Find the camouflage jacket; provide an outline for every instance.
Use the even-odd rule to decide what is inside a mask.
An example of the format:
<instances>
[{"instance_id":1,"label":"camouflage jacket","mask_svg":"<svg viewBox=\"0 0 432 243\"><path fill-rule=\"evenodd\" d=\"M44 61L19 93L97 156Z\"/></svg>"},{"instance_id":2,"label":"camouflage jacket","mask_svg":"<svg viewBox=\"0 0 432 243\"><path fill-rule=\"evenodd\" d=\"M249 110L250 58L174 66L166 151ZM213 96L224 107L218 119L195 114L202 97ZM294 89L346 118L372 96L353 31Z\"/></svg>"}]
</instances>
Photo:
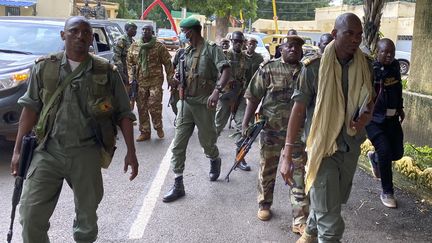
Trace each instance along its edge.
<instances>
[{"instance_id":1,"label":"camouflage jacket","mask_svg":"<svg viewBox=\"0 0 432 243\"><path fill-rule=\"evenodd\" d=\"M173 66L171 60L171 56L168 51L166 47L160 42L156 40L155 46L148 51L147 59L148 65L149 74L145 77L142 71L140 63L139 64L140 44L143 42L140 39L139 41L132 43L128 51L127 60L128 73L129 77L136 77L138 84L142 87L146 87L158 85L162 86L164 79L162 64L165 68L165 71L167 75L167 80L172 80L174 73Z\"/></svg>"},{"instance_id":2,"label":"camouflage jacket","mask_svg":"<svg viewBox=\"0 0 432 243\"><path fill-rule=\"evenodd\" d=\"M252 79L245 93L244 97L258 102L262 99L261 113L267 120L265 130L269 130L281 132L285 132L293 104L291 97L295 89L296 81L302 67L301 63L291 64L286 63L281 59L275 59L261 65L256 74Z\"/></svg>"}]
</instances>

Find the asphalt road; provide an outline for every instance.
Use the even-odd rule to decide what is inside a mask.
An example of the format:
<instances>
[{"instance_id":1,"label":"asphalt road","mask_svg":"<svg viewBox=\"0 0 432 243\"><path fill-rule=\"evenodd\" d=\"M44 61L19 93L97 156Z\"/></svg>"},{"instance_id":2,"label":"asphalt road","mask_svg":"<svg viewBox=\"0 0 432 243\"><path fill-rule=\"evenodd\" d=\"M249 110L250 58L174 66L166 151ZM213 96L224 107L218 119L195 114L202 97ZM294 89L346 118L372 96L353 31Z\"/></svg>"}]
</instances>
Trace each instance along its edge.
<instances>
[{"instance_id":1,"label":"asphalt road","mask_svg":"<svg viewBox=\"0 0 432 243\"><path fill-rule=\"evenodd\" d=\"M198 141L196 131L190 139L184 177L186 197L168 204L161 201L163 195L169 190L173 183L173 174L170 169L170 145L174 135L173 114L167 106L169 95L166 91L163 103L164 110L163 114L166 138L158 139L154 131L150 141L136 143L137 153L140 162L139 175L133 182L128 181L128 175L122 172L122 162L126 152L122 136L119 135L118 148L110 168L103 171L105 194L98 210L99 220L99 237L97 242L129 242L133 243L148 242L295 242L299 236L290 232L291 218L288 190L278 174L276 185L274 203L272 208L274 216L269 222L261 222L256 216L258 206L256 201L257 193L257 176L259 156L258 144L254 144L253 148L246 158L253 168L251 172L234 171L231 175L229 184L222 179L231 167L234 157L234 141L227 136L233 132L225 128L218 142L222 160L222 174L217 182L208 181L209 161L204 155ZM343 210L346 226L343 242L432 242L432 207L411 194L400 190L395 190L399 205L399 209L388 209L379 202L380 183L359 168L355 176L350 200ZM9 163L13 147L11 143L0 142L0 242L5 239L9 227L11 200L14 180L9 174ZM51 219L50 238L53 243L73 242L72 233L72 224L74 216L74 208L72 190L65 184L55 211ZM22 242L17 215L13 242ZM136 125L135 134L139 133Z\"/></svg>"}]
</instances>

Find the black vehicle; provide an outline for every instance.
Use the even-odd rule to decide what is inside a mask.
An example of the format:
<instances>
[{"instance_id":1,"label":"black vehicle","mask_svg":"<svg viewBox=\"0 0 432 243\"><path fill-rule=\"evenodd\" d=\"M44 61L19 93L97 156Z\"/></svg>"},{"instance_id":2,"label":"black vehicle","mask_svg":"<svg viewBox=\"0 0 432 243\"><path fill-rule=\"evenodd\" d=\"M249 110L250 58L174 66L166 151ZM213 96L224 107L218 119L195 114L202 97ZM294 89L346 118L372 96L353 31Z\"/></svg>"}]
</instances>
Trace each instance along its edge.
<instances>
[{"instance_id":1,"label":"black vehicle","mask_svg":"<svg viewBox=\"0 0 432 243\"><path fill-rule=\"evenodd\" d=\"M64 50L64 43L60 36L60 31L64 29L64 25L65 19L53 18L29 17L9 17L0 17L0 125L0 139L14 140L18 129L18 122L21 111L21 107L17 104L17 100L26 92L31 69L36 59L41 56ZM93 49L95 54L111 60L113 55L112 47L116 39L125 33L116 23L104 20L90 20L94 34Z\"/></svg>"}]
</instances>

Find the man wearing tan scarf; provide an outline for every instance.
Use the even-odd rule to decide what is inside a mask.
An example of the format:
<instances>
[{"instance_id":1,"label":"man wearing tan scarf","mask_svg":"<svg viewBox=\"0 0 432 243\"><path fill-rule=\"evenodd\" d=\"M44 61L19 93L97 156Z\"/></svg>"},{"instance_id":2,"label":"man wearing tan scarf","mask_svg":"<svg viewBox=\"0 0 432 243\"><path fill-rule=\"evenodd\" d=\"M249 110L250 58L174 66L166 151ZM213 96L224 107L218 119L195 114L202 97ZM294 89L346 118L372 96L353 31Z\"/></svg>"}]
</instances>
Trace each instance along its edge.
<instances>
[{"instance_id":1,"label":"man wearing tan scarf","mask_svg":"<svg viewBox=\"0 0 432 243\"><path fill-rule=\"evenodd\" d=\"M372 75L370 63L359 48L362 38L362 25L360 19L352 13L344 13L337 18L332 33L334 40L326 48L322 57L317 59L304 67L299 78L299 86L293 96L295 101L287 129L286 143L280 169L282 176L287 183L292 185L292 175L293 167L292 158L293 145L299 131L306 117L306 131L310 126L307 143L308 162L306 166L305 191L310 197L310 212L307 222L307 226L302 236L297 242L315 242L318 236L319 242L340 242L344 229L344 222L341 215L341 205L347 202L349 195L360 152L360 145L365 139L365 131L364 127L370 120L373 107Z\"/></svg>"}]
</instances>

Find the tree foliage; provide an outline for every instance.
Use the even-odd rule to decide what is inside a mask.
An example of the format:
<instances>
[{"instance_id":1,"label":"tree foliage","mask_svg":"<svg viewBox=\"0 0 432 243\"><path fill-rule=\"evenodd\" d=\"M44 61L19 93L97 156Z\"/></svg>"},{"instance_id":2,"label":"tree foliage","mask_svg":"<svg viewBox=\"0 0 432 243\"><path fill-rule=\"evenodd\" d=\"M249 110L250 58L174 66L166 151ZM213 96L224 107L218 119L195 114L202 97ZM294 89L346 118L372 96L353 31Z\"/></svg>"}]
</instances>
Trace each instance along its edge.
<instances>
[{"instance_id":1,"label":"tree foliage","mask_svg":"<svg viewBox=\"0 0 432 243\"><path fill-rule=\"evenodd\" d=\"M110 2L115 2L120 4L117 18L134 19L139 19L142 13L141 10L142 9L141 0L110 0ZM158 5L148 14L147 18L156 22L156 26L164 28L171 28L171 25L166 15L161 7ZM163 2L169 10L173 10L173 0L165 0ZM155 1L153 0L144 0L144 10L152 3Z\"/></svg>"},{"instance_id":2,"label":"tree foliage","mask_svg":"<svg viewBox=\"0 0 432 243\"><path fill-rule=\"evenodd\" d=\"M291 21L300 20L313 20L315 17L315 8L325 7L329 6L330 0L309 0L305 1L293 0L276 0L277 15L279 20L287 20ZM272 0L259 0L258 3L257 18L269 19L273 19L273 15Z\"/></svg>"}]
</instances>

